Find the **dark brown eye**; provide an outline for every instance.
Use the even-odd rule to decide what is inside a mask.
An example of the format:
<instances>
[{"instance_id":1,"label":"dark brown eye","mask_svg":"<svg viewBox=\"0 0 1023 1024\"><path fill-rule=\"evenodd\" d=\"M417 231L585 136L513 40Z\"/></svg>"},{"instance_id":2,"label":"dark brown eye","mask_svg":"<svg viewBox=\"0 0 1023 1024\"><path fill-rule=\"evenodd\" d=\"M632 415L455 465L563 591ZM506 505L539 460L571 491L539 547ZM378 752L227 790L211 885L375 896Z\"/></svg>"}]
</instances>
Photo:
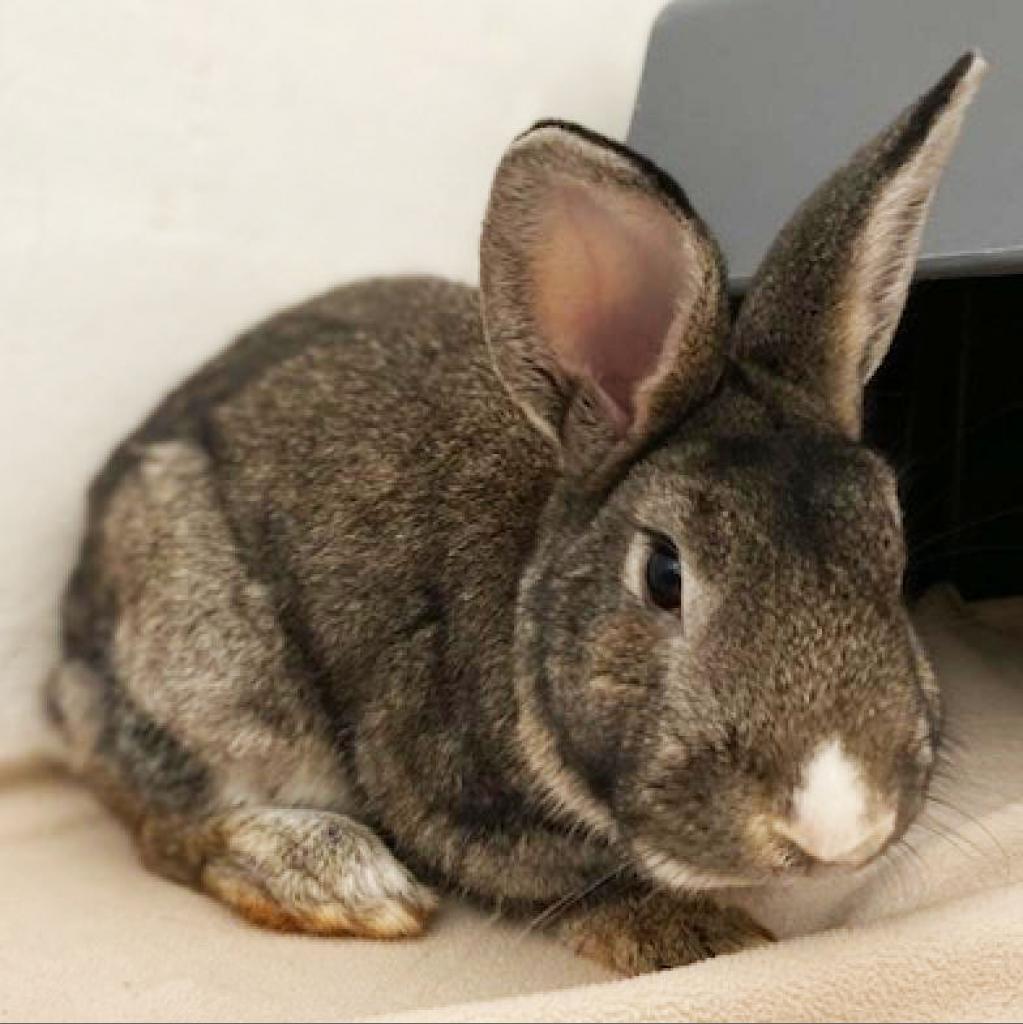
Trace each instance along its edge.
<instances>
[{"instance_id":1,"label":"dark brown eye","mask_svg":"<svg viewBox=\"0 0 1023 1024\"><path fill-rule=\"evenodd\" d=\"M665 611L676 611L681 607L682 591L681 566L678 553L673 545L666 541L658 541L649 554L646 569L646 585L651 602Z\"/></svg>"}]
</instances>

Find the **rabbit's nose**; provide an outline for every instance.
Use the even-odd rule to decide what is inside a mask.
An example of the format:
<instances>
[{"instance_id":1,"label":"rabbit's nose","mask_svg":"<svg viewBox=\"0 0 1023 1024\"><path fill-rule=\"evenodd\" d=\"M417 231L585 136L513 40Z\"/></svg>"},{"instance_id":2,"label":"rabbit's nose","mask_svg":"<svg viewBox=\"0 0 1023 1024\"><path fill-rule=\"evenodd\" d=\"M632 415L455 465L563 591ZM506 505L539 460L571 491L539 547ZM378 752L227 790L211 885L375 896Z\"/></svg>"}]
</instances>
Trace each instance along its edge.
<instances>
[{"instance_id":1,"label":"rabbit's nose","mask_svg":"<svg viewBox=\"0 0 1023 1024\"><path fill-rule=\"evenodd\" d=\"M775 832L798 847L813 860L821 863L858 866L866 862L882 848L895 829L896 813L870 792L861 769L845 750L838 738L822 743L804 765L800 783L792 798L792 811L789 817L774 821Z\"/></svg>"}]
</instances>

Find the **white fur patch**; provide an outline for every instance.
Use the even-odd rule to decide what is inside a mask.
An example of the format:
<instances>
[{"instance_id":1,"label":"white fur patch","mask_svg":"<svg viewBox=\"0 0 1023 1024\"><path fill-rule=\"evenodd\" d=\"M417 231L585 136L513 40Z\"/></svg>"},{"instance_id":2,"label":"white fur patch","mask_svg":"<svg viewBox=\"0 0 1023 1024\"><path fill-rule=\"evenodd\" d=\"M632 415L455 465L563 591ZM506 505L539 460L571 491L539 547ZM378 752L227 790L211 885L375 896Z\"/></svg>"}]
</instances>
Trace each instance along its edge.
<instances>
[{"instance_id":1,"label":"white fur patch","mask_svg":"<svg viewBox=\"0 0 1023 1024\"><path fill-rule=\"evenodd\" d=\"M641 602L646 602L646 585L645 581L646 563L649 556L650 546L647 537L638 531L632 538L627 551L623 572L623 581L628 590Z\"/></svg>"},{"instance_id":2,"label":"white fur patch","mask_svg":"<svg viewBox=\"0 0 1023 1024\"><path fill-rule=\"evenodd\" d=\"M872 798L859 765L851 759L838 738L832 738L819 746L804 765L800 786L793 795L792 818L777 825L777 830L814 858L825 863L858 864L864 862L881 847L890 834L895 822L895 813Z\"/></svg>"}]
</instances>

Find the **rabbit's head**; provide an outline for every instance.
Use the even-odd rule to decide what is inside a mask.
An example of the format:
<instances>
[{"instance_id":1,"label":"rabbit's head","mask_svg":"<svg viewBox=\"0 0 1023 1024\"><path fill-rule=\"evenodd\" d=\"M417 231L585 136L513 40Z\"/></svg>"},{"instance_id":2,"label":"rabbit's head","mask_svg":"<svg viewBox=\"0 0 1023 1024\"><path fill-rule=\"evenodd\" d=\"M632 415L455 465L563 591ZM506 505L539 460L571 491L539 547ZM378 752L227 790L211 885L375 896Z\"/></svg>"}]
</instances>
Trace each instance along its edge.
<instances>
[{"instance_id":1,"label":"rabbit's head","mask_svg":"<svg viewBox=\"0 0 1023 1024\"><path fill-rule=\"evenodd\" d=\"M720 251L683 194L666 174L625 148L571 124L544 121L512 143L496 174L481 243L481 288L486 334L497 371L512 399L557 451L561 469L520 594L516 628L518 734L524 755L550 796L576 820L627 845L637 862L671 885L734 885L822 865L861 865L899 836L921 806L934 762L941 718L936 685L902 603L903 541L895 474L860 441L863 386L884 357L904 305L928 205L986 65L968 53L938 83L803 203L772 247L732 323Z\"/></svg>"}]
</instances>

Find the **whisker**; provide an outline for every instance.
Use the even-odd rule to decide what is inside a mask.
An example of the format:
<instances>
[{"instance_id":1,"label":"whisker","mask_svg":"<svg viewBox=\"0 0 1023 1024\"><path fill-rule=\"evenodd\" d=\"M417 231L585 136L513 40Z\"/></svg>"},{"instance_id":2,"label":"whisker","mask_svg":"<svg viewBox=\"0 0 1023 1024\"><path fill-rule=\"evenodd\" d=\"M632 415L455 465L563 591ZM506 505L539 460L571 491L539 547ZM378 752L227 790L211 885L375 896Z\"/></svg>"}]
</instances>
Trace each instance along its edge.
<instances>
[{"instance_id":1,"label":"whisker","mask_svg":"<svg viewBox=\"0 0 1023 1024\"><path fill-rule=\"evenodd\" d=\"M960 815L965 821L981 831L999 853L1007 872L1011 870L1011 861L1007 852L997 837L985 823L970 813L965 811L945 798L932 794L929 798L938 806ZM960 829L954 833L984 855L983 849L966 837Z\"/></svg>"},{"instance_id":2,"label":"whisker","mask_svg":"<svg viewBox=\"0 0 1023 1024\"><path fill-rule=\"evenodd\" d=\"M968 862L972 861L971 856L979 853L982 857L984 852L979 850L956 832L947 828L940 823L936 822L932 824L925 820L923 814L917 818L915 825L929 834L943 841ZM961 844L966 843L967 849ZM963 843L955 841L961 839Z\"/></svg>"},{"instance_id":3,"label":"whisker","mask_svg":"<svg viewBox=\"0 0 1023 1024\"><path fill-rule=\"evenodd\" d=\"M520 942L528 935L542 927L551 925L559 916L564 914L624 871L628 866L627 862L623 862L595 881L577 891L568 893L547 907L533 918L522 930L518 938Z\"/></svg>"},{"instance_id":4,"label":"whisker","mask_svg":"<svg viewBox=\"0 0 1023 1024\"><path fill-rule=\"evenodd\" d=\"M931 451L925 455L921 454L901 462L896 468L897 475L901 481L903 476L918 472L921 468L952 454L959 446L962 438L968 437L998 420L1014 414L1023 408L1023 402L1013 402L993 412L977 418L957 436L955 440Z\"/></svg>"},{"instance_id":5,"label":"whisker","mask_svg":"<svg viewBox=\"0 0 1023 1024\"><path fill-rule=\"evenodd\" d=\"M883 861L881 877L886 893L892 889L896 890L895 896L898 901L905 903L905 895L907 888L904 877L904 856L906 852L902 838L891 845L883 856Z\"/></svg>"},{"instance_id":6,"label":"whisker","mask_svg":"<svg viewBox=\"0 0 1023 1024\"><path fill-rule=\"evenodd\" d=\"M975 545L941 550L927 555L921 558L913 558L916 566L926 565L944 558L978 554L1011 553L1023 552L1023 545Z\"/></svg>"},{"instance_id":7,"label":"whisker","mask_svg":"<svg viewBox=\"0 0 1023 1024\"><path fill-rule=\"evenodd\" d=\"M927 875L927 866L926 862L914 845L910 842L907 836L903 835L893 847L893 851L897 854L898 859L892 862L895 866L900 894L903 905L911 905L914 894L914 888L905 882L905 870L907 859L917 870L917 878ZM910 875L910 881L915 880L913 875Z\"/></svg>"},{"instance_id":8,"label":"whisker","mask_svg":"<svg viewBox=\"0 0 1023 1024\"><path fill-rule=\"evenodd\" d=\"M909 553L911 558L923 550L941 541L971 528L1023 513L1023 503L989 515L980 517L932 535L910 549Z\"/></svg>"}]
</instances>

